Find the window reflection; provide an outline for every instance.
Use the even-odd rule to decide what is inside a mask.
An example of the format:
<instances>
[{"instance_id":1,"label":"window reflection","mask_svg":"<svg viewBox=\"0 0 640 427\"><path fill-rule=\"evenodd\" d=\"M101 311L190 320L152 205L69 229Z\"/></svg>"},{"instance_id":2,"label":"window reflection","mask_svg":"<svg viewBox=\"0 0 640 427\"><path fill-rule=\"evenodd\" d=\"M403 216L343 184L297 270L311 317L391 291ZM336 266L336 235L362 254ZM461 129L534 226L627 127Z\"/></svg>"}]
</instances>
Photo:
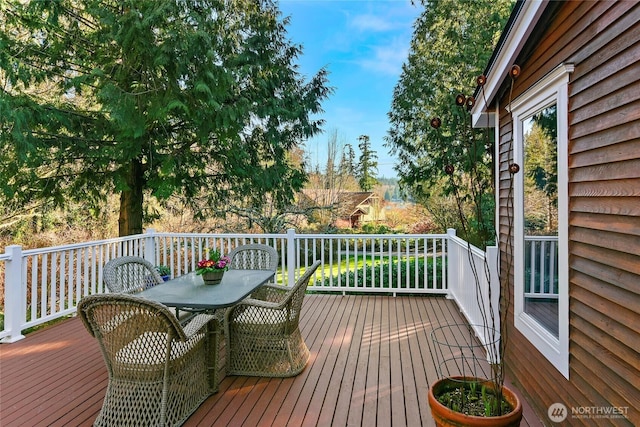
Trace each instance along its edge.
<instances>
[{"instance_id":1,"label":"window reflection","mask_svg":"<svg viewBox=\"0 0 640 427\"><path fill-rule=\"evenodd\" d=\"M524 155L523 178L524 200L524 311L555 336L558 337L558 199L557 126L557 107L555 104L545 108L522 122L523 129Z\"/></svg>"}]
</instances>

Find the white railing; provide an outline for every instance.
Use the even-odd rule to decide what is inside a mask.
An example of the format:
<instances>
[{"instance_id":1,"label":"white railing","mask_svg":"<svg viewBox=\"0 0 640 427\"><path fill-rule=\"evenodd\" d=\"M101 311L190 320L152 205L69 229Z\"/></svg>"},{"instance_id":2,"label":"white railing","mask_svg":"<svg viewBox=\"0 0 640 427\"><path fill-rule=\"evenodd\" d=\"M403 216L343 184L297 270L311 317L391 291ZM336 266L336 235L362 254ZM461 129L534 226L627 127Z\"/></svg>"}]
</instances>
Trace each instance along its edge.
<instances>
[{"instance_id":1,"label":"white railing","mask_svg":"<svg viewBox=\"0 0 640 427\"><path fill-rule=\"evenodd\" d=\"M448 282L449 297L455 299L462 313L480 341L485 347L488 359L494 363L498 362L498 356L499 352L497 348L490 348L489 344L499 342L500 321L499 310L499 298L500 286L498 273L499 269L499 252L497 247L487 247L486 253L462 239L458 238L454 229L448 229L448 261L449 277L453 279Z\"/></svg>"},{"instance_id":2,"label":"white railing","mask_svg":"<svg viewBox=\"0 0 640 427\"><path fill-rule=\"evenodd\" d=\"M539 298L558 299L558 236L525 236L525 278L524 282L525 292L524 294L525 298Z\"/></svg>"},{"instance_id":3,"label":"white railing","mask_svg":"<svg viewBox=\"0 0 640 427\"><path fill-rule=\"evenodd\" d=\"M305 269L317 260L321 260L324 267L318 270L309 287L311 292L339 292L344 294L353 292L382 293L446 294L448 283L459 281L454 277L448 279L447 260L448 235L356 235L296 234L293 229L284 234L229 234L157 233L150 229L146 234L42 249L24 250L16 245L7 247L5 253L0 255L0 271L4 266L4 327L0 334L1 342L12 342L23 338L22 330L75 313L77 302L85 295L105 292L102 280L102 266L112 258L129 255L142 256L154 264L170 266L172 278L192 271L210 247L226 253L239 244L260 243L269 244L278 250L280 258L276 281L284 285L292 285Z\"/></svg>"},{"instance_id":4,"label":"white railing","mask_svg":"<svg viewBox=\"0 0 640 427\"><path fill-rule=\"evenodd\" d=\"M94 293L104 292L102 281L102 267L109 260L116 257L128 255L143 256L144 236L130 236L128 237L53 247L28 250L23 251L21 246L15 245L7 247L0 260L4 260L4 327L0 334L3 342L11 342L22 338L21 332L25 329L75 313L77 303L82 296Z\"/></svg>"}]
</instances>

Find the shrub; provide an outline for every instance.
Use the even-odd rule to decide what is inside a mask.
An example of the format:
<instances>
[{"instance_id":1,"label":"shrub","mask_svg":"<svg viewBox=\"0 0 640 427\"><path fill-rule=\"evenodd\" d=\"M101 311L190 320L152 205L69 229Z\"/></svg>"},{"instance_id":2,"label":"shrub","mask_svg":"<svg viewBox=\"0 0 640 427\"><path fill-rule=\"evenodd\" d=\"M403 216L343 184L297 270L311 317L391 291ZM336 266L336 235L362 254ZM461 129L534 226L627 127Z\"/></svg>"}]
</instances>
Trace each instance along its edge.
<instances>
[{"instance_id":1,"label":"shrub","mask_svg":"<svg viewBox=\"0 0 640 427\"><path fill-rule=\"evenodd\" d=\"M373 288L406 289L434 289L436 284L432 281L435 267L435 283L440 283L442 276L442 260L430 258L424 259L406 258L399 260L395 260L391 262L375 262L371 265L367 265L341 274L332 278L326 277L322 283L315 286L329 286L339 284L344 287Z\"/></svg>"}]
</instances>

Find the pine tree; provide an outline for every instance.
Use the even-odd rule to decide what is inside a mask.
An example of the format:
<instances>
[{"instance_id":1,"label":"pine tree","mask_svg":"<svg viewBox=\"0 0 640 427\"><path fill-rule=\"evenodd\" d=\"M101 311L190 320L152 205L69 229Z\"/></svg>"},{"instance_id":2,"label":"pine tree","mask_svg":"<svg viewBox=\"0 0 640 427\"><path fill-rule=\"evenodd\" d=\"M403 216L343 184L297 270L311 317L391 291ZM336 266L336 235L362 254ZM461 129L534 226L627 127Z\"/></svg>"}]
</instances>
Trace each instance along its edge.
<instances>
[{"instance_id":1,"label":"pine tree","mask_svg":"<svg viewBox=\"0 0 640 427\"><path fill-rule=\"evenodd\" d=\"M375 151L371 150L370 138L366 135L362 135L358 137L360 153L359 162L357 166L355 175L363 191L371 191L377 183L376 175L377 171L377 155Z\"/></svg>"}]
</instances>

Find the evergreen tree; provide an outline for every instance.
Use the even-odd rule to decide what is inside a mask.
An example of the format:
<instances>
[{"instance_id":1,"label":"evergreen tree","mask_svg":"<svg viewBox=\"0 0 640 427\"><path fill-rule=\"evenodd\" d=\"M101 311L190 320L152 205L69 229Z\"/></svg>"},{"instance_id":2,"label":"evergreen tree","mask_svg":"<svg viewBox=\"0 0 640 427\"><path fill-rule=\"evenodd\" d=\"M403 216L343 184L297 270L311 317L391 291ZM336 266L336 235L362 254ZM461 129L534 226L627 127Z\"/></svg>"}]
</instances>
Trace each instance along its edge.
<instances>
[{"instance_id":1,"label":"evergreen tree","mask_svg":"<svg viewBox=\"0 0 640 427\"><path fill-rule=\"evenodd\" d=\"M371 150L370 138L366 135L362 135L358 137L360 153L359 162L356 168L355 175L363 191L371 191L377 183L376 175L377 171L377 155L375 151Z\"/></svg>"},{"instance_id":2,"label":"evergreen tree","mask_svg":"<svg viewBox=\"0 0 640 427\"><path fill-rule=\"evenodd\" d=\"M344 147L340 164L339 168L341 174L350 175L355 175L355 152L351 144L346 144Z\"/></svg>"},{"instance_id":3,"label":"evergreen tree","mask_svg":"<svg viewBox=\"0 0 640 427\"><path fill-rule=\"evenodd\" d=\"M306 83L294 65L302 47L291 44L286 35L286 23L273 0L205 0L194 2L178 0L74 0L38 1L4 0L0 10L0 178L4 199L25 205L41 199L63 205L67 199L91 200L97 209L111 192L120 193L119 235L141 233L143 225L143 200L150 195L164 201L176 194L188 201L205 198L207 206L226 206L229 200L244 199L252 206L260 206L266 193L277 207L286 205L303 185L306 177L303 167L292 162L287 152L318 132L322 123L309 117L321 111L320 103L329 93L326 70L321 70Z\"/></svg>"},{"instance_id":4,"label":"evergreen tree","mask_svg":"<svg viewBox=\"0 0 640 427\"><path fill-rule=\"evenodd\" d=\"M558 198L557 187L557 107L553 105L534 115L525 124L529 127L524 136L524 161L523 166L524 174L525 229L528 234L543 232L546 236L557 232L557 202Z\"/></svg>"},{"instance_id":5,"label":"evergreen tree","mask_svg":"<svg viewBox=\"0 0 640 427\"><path fill-rule=\"evenodd\" d=\"M461 171L468 171L474 166L457 162L463 151L465 140L476 139L487 142L486 134L470 132L466 116L455 104L458 94L470 95L476 83L474 79L482 73L514 2L513 0L450 0L424 1L425 9L416 22L408 59L403 66L403 71L394 91L391 109L389 115L391 127L386 138L386 143L400 160L395 168L399 175L402 185L411 192L414 197L423 201L431 195L431 188L446 176L444 169L447 164L455 164ZM478 152L478 160L487 166L490 180L491 146L485 146L486 151ZM438 117L441 121L441 128L436 131L431 125L431 119Z\"/></svg>"},{"instance_id":6,"label":"evergreen tree","mask_svg":"<svg viewBox=\"0 0 640 427\"><path fill-rule=\"evenodd\" d=\"M477 130L471 127L469 110L475 102L472 92L477 83L476 78L482 74L513 5L514 0L450 0L424 1L425 9L416 22L408 58L399 81L394 90L392 105L389 115L391 127L386 138L386 144L399 159L396 169L402 188L419 203L429 207L431 197L448 196L454 192L467 188L468 194L460 194L460 200L475 206L472 235L464 237L471 241L490 241L493 234L493 224L479 224L479 212L491 209L493 205L492 167L493 133L490 129ZM455 184L470 181L477 183L473 189ZM485 220L492 221L492 216L484 215Z\"/></svg>"}]
</instances>

